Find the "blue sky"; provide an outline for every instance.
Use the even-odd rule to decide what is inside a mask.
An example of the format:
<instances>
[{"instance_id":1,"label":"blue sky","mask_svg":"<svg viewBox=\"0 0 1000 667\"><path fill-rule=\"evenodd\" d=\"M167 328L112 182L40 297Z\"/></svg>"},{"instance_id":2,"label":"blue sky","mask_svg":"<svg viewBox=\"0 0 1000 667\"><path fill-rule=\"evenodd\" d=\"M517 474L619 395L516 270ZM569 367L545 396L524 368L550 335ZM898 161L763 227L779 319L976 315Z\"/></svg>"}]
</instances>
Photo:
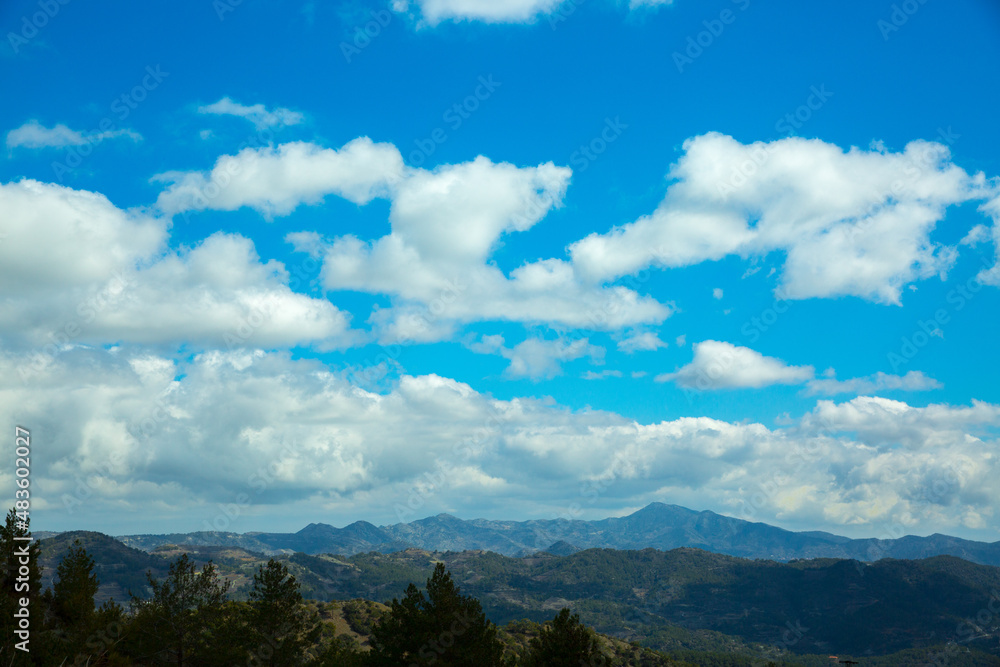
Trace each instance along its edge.
<instances>
[{"instance_id":1,"label":"blue sky","mask_svg":"<svg viewBox=\"0 0 1000 667\"><path fill-rule=\"evenodd\" d=\"M997 351L1000 217L997 109L1000 8L985 0L837 4L631 0L427 0L327 3L251 0L105 7L42 0L0 6L0 125L6 148L0 167L0 343L4 421L32 429L35 529L85 528L115 533L179 530L295 530L312 521L392 523L446 511L464 518L600 518L661 501L802 529L875 537L943 532L992 541L999 539Z\"/></svg>"}]
</instances>

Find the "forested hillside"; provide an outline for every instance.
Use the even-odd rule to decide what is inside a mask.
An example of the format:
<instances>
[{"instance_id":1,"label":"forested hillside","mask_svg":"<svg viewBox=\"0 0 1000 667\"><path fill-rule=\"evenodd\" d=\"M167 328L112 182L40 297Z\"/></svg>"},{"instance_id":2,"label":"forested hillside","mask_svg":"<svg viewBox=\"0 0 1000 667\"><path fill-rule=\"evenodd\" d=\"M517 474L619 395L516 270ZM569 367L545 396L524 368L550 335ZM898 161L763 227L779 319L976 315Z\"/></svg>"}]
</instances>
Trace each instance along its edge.
<instances>
[{"instance_id":1,"label":"forested hillside","mask_svg":"<svg viewBox=\"0 0 1000 667\"><path fill-rule=\"evenodd\" d=\"M582 621L605 634L662 651L778 652L804 654L880 655L950 642L999 654L1000 569L945 556L915 561L886 559L870 565L848 560L821 559L786 563L735 558L694 549L623 551L595 548L560 557L545 553L519 559L488 552L434 552L412 549L392 554L369 553L352 556L293 554L278 558L295 575L305 597L322 601L364 599L385 603L404 594L408 583L426 580L438 562L445 565L463 590L479 599L488 618L501 625L522 619L541 623L565 605L579 614ZM95 555L102 578L100 598L132 586L136 595L148 595L148 586L135 587L146 568L161 573L168 561L187 551L196 563L214 562L222 579L232 582L231 598L245 597L255 569L267 559L265 555L232 548L202 547L191 549L163 546L151 555L128 548L101 534L83 533L84 542ZM72 534L42 541L42 562L49 568Z\"/></svg>"}]
</instances>

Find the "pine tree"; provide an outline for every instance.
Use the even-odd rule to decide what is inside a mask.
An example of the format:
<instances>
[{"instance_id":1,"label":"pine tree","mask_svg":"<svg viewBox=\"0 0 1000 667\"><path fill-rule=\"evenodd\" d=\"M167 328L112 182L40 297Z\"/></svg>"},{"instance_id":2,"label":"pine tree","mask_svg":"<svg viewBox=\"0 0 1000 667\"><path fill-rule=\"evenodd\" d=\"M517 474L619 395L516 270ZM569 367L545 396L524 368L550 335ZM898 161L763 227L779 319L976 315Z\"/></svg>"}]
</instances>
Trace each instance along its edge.
<instances>
[{"instance_id":1,"label":"pine tree","mask_svg":"<svg viewBox=\"0 0 1000 667\"><path fill-rule=\"evenodd\" d=\"M265 566L261 566L255 576L252 589L249 594L248 606L249 626L254 639L252 651L257 655L256 664L265 664L273 667L305 664L305 649L314 645L320 636L321 628L318 617L307 612L302 605L303 600L296 578L289 573L287 566L271 558Z\"/></svg>"},{"instance_id":2,"label":"pine tree","mask_svg":"<svg viewBox=\"0 0 1000 667\"><path fill-rule=\"evenodd\" d=\"M371 665L430 665L462 667L491 667L501 665L503 646L499 640L496 626L485 617L479 601L470 596L462 596L443 564L438 563L433 574L427 581L427 597L411 583L402 601L393 599L390 613L373 627L369 660Z\"/></svg>"},{"instance_id":3,"label":"pine tree","mask_svg":"<svg viewBox=\"0 0 1000 667\"><path fill-rule=\"evenodd\" d=\"M143 662L152 659L158 664L175 664L179 666L208 663L212 654L210 641L213 631L228 619L225 604L229 583L220 583L214 565L209 561L199 574L186 553L169 566L168 576L161 584L147 571L147 579L152 592L152 599L145 600L133 595L132 599L134 636L130 648L133 657Z\"/></svg>"},{"instance_id":4,"label":"pine tree","mask_svg":"<svg viewBox=\"0 0 1000 667\"><path fill-rule=\"evenodd\" d=\"M569 608L563 608L552 621L550 625L543 626L538 637L532 639L526 656L522 663L525 667L577 667L581 665L604 664L596 634L589 628L581 623L578 614L571 614Z\"/></svg>"},{"instance_id":5,"label":"pine tree","mask_svg":"<svg viewBox=\"0 0 1000 667\"><path fill-rule=\"evenodd\" d=\"M66 627L89 627L95 612L94 598L100 584L93 571L96 564L77 538L57 566L57 578L53 585L52 609L61 624Z\"/></svg>"},{"instance_id":6,"label":"pine tree","mask_svg":"<svg viewBox=\"0 0 1000 667\"><path fill-rule=\"evenodd\" d=\"M75 540L62 557L57 567L57 577L51 589L45 591L42 598L43 606L47 609L44 642L52 656L72 661L76 655L88 652L86 645L97 628L98 618L94 602L99 583L94 572L94 562L79 540Z\"/></svg>"},{"instance_id":7,"label":"pine tree","mask_svg":"<svg viewBox=\"0 0 1000 667\"><path fill-rule=\"evenodd\" d=\"M41 648L32 638L37 637L43 622L41 604L41 569L38 564L39 546L36 541L23 539L30 536L30 520L21 521L12 507L7 514L4 525L0 529L0 599L0 658L5 663L28 664L27 658L30 654L17 650L17 645L26 640L14 632L20 631L24 617L15 617L15 613L22 614L21 600L26 598L29 602L27 607L28 643L21 645L34 652ZM22 662L12 662L19 658Z\"/></svg>"}]
</instances>

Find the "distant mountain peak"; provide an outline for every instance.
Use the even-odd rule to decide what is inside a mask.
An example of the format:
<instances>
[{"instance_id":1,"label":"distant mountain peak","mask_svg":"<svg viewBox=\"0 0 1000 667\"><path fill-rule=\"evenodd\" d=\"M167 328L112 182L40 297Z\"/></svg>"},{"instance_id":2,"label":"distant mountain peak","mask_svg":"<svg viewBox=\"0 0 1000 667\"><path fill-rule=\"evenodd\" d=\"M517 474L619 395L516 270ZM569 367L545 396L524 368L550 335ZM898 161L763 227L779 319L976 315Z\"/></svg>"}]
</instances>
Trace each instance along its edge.
<instances>
[{"instance_id":1,"label":"distant mountain peak","mask_svg":"<svg viewBox=\"0 0 1000 667\"><path fill-rule=\"evenodd\" d=\"M563 556L591 548L626 550L694 548L736 557L780 561L823 558L854 559L861 561L884 558L913 559L949 555L980 564L1000 565L1000 542L989 544L936 534L929 537L907 536L899 539L878 541L878 550L872 550L873 539L853 539L819 531L794 532L759 522L746 521L707 510L697 511L682 506L655 501L629 515L598 520L535 519L527 521L464 520L444 512L407 523L379 526L360 520L339 529L326 523L311 523L296 533L202 533L182 535L136 535L118 537L123 543L149 551L162 544L234 546L264 553L299 551L309 554L331 553L347 556L368 552L393 553L410 547L431 552L483 550L510 556L525 556L543 551Z\"/></svg>"}]
</instances>

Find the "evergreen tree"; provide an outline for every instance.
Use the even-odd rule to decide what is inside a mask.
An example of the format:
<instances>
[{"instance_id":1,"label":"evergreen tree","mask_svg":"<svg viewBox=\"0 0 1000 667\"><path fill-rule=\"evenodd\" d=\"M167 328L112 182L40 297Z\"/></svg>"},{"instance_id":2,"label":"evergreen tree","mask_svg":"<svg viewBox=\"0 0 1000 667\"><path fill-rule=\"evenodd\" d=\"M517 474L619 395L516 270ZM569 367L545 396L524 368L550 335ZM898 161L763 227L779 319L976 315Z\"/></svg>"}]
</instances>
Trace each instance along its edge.
<instances>
[{"instance_id":1,"label":"evergreen tree","mask_svg":"<svg viewBox=\"0 0 1000 667\"><path fill-rule=\"evenodd\" d=\"M485 617L479 601L470 596L462 596L443 564L438 563L433 574L427 581L427 597L411 583L402 601L393 599L390 612L373 627L369 663L376 666L423 665L436 665L444 667L489 667L502 665L503 644L498 639L496 626Z\"/></svg>"},{"instance_id":2,"label":"evergreen tree","mask_svg":"<svg viewBox=\"0 0 1000 667\"><path fill-rule=\"evenodd\" d=\"M315 667L364 667L367 663L367 656L360 648L356 640L346 634L338 636L332 636L322 641L322 646L314 663Z\"/></svg>"},{"instance_id":3,"label":"evergreen tree","mask_svg":"<svg viewBox=\"0 0 1000 667\"><path fill-rule=\"evenodd\" d=\"M30 519L22 521L13 507L7 514L4 524L0 529L0 611L0 661L4 664L30 664L31 657L39 657L43 648L36 639L42 630L43 616L41 604L41 569L38 564L39 544L33 540L20 539L30 536ZM27 616L14 616L25 612L20 603L21 599L28 599ZM31 652L27 653L17 649L18 643ZM22 627L22 620L30 627L25 631ZM15 632L30 633L20 635Z\"/></svg>"},{"instance_id":4,"label":"evergreen tree","mask_svg":"<svg viewBox=\"0 0 1000 667\"><path fill-rule=\"evenodd\" d=\"M264 664L273 667L304 664L306 649L314 645L320 636L321 628L318 617L310 614L302 607L303 600L296 577L289 574L287 566L271 558L265 566L261 566L254 577L253 587L249 594L248 607L249 626L253 640L253 651L257 656L256 664Z\"/></svg>"},{"instance_id":5,"label":"evergreen tree","mask_svg":"<svg viewBox=\"0 0 1000 667\"><path fill-rule=\"evenodd\" d=\"M170 567L166 578L161 584L147 571L147 579L153 594L148 601L132 595L133 618L132 625L134 630L130 650L133 658L143 662L151 660L156 664L197 665L209 664L217 653L213 653L211 640L214 632L231 620L225 604L229 583L220 583L214 565L209 561L199 574L187 554L182 554Z\"/></svg>"},{"instance_id":6,"label":"evergreen tree","mask_svg":"<svg viewBox=\"0 0 1000 667\"><path fill-rule=\"evenodd\" d=\"M525 667L577 667L583 665L606 664L595 632L581 623L578 614L571 614L569 608L563 608L552 621L550 625L543 626L538 637L531 640L529 649L522 663Z\"/></svg>"},{"instance_id":7,"label":"evergreen tree","mask_svg":"<svg viewBox=\"0 0 1000 667\"><path fill-rule=\"evenodd\" d=\"M93 619L95 611L94 597L99 587L99 582L94 572L94 561L77 538L57 566L57 578L53 585L52 605L54 613L61 624L67 627L89 627Z\"/></svg>"},{"instance_id":8,"label":"evergreen tree","mask_svg":"<svg viewBox=\"0 0 1000 667\"><path fill-rule=\"evenodd\" d=\"M100 584L93 572L94 562L79 540L75 540L57 565L57 578L52 587L43 594L43 606L47 608L47 620L44 641L51 654L72 661L76 655L84 652L90 635L95 631L97 621L94 598Z\"/></svg>"}]
</instances>

